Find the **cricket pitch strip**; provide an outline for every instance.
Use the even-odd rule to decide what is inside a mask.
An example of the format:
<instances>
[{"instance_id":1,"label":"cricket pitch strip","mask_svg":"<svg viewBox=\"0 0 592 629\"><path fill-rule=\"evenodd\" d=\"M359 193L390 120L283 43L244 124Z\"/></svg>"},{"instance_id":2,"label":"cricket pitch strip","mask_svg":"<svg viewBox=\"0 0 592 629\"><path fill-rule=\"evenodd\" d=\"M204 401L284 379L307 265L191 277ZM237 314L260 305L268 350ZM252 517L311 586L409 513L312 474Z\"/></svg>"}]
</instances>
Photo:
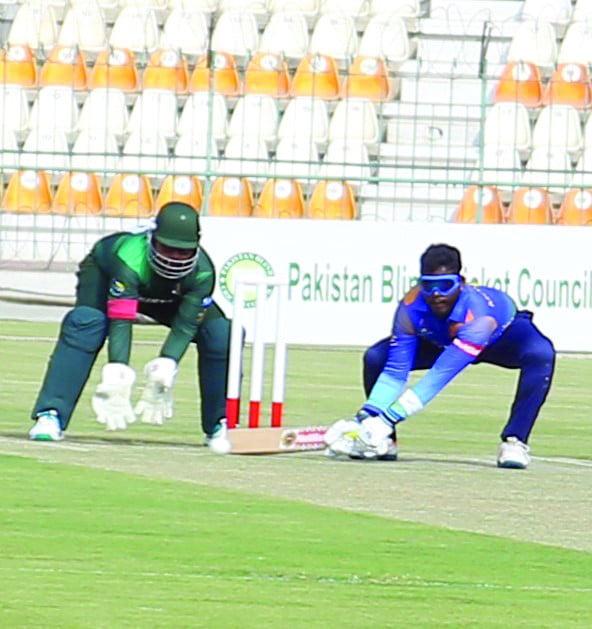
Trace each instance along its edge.
<instances>
[{"instance_id":1,"label":"cricket pitch strip","mask_svg":"<svg viewBox=\"0 0 592 629\"><path fill-rule=\"evenodd\" d=\"M265 496L303 501L312 504L396 519L592 552L592 531L589 508L592 501L592 461L574 459L534 457L528 471L496 469L493 454L489 459L447 455L422 455L405 452L397 462L357 462L328 460L320 452L259 457L216 456L203 447L159 443L72 439L58 444L30 442L21 437L0 436L0 455L27 457L49 463L77 465L165 480L186 482Z\"/></svg>"}]
</instances>

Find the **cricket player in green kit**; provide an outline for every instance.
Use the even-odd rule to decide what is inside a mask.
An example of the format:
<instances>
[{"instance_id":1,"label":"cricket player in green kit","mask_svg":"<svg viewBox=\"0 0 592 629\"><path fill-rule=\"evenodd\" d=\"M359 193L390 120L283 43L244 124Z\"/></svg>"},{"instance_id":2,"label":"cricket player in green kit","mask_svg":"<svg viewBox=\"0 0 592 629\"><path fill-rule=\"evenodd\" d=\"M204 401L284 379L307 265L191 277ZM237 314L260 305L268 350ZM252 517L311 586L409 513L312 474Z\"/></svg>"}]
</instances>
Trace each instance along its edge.
<instances>
[{"instance_id":1,"label":"cricket player in green kit","mask_svg":"<svg viewBox=\"0 0 592 629\"><path fill-rule=\"evenodd\" d=\"M137 419L150 424L160 425L173 415L172 391L179 363L191 342L197 345L199 383L201 398L201 423L209 448L218 453L227 453L230 448L226 430L225 409L230 323L212 298L215 282L215 271L212 261L200 245L200 226L197 211L186 203L172 202L162 207L152 228L140 233L116 233L100 239L79 265L75 307L64 317L57 343L49 362L42 387L32 412L35 423L29 433L31 440L52 441L61 440L99 352L108 338L108 362L102 369L102 379L91 401L97 420L109 430L122 430ZM157 357L147 363L144 369L145 382L142 394L134 409L131 400L136 374L129 365L132 341L132 325L139 312L170 328Z\"/></svg>"}]
</instances>

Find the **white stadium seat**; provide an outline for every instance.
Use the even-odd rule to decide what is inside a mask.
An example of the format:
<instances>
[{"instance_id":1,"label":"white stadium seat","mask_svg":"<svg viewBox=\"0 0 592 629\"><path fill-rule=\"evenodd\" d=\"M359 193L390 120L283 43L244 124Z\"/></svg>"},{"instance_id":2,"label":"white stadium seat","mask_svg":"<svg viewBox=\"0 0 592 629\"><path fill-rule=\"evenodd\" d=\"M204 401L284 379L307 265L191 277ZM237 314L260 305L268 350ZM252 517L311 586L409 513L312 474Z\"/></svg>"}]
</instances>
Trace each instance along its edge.
<instances>
[{"instance_id":1,"label":"white stadium seat","mask_svg":"<svg viewBox=\"0 0 592 629\"><path fill-rule=\"evenodd\" d=\"M175 93L167 90L145 89L137 98L130 114L127 131L131 132L139 130L147 132L153 130L167 138L173 138L177 131L177 119L178 105Z\"/></svg>"},{"instance_id":2,"label":"white stadium seat","mask_svg":"<svg viewBox=\"0 0 592 629\"><path fill-rule=\"evenodd\" d=\"M321 14L316 23L310 39L310 52L315 53L319 53L331 56L343 65L357 54L358 48L358 41L357 34L353 19L349 16L338 13Z\"/></svg>"},{"instance_id":3,"label":"white stadium seat","mask_svg":"<svg viewBox=\"0 0 592 629\"><path fill-rule=\"evenodd\" d=\"M105 130L117 136L121 136L125 133L129 120L129 116L126 101L126 96L122 90L115 88L96 88L89 92L82 106L77 126L79 130L86 129L94 129Z\"/></svg>"},{"instance_id":4,"label":"white stadium seat","mask_svg":"<svg viewBox=\"0 0 592 629\"><path fill-rule=\"evenodd\" d=\"M274 143L277 138L278 120L278 110L276 101L271 95L247 94L238 100L229 121L228 132L229 137L240 135L244 136L249 135L258 136L270 144Z\"/></svg>"},{"instance_id":5,"label":"white stadium seat","mask_svg":"<svg viewBox=\"0 0 592 629\"><path fill-rule=\"evenodd\" d=\"M305 97L291 99L285 110L279 125L278 132L278 139L291 138L296 136L305 137L310 137L315 142L320 145L326 144L328 140L329 122L329 116L326 102L320 99Z\"/></svg>"},{"instance_id":6,"label":"white stadium seat","mask_svg":"<svg viewBox=\"0 0 592 629\"><path fill-rule=\"evenodd\" d=\"M186 134L211 136L217 141L225 141L227 134L228 110L225 98L221 93L195 92L188 97L180 114L177 131L179 136Z\"/></svg>"}]
</instances>

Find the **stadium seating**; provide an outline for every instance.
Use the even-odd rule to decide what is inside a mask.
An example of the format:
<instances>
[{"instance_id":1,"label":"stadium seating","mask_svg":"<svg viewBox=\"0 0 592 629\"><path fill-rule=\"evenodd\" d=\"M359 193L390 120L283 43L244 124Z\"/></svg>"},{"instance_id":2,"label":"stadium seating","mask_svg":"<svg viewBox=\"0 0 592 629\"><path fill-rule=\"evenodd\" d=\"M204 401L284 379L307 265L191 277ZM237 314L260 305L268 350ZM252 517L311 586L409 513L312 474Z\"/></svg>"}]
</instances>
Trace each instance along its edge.
<instances>
[{"instance_id":1,"label":"stadium seating","mask_svg":"<svg viewBox=\"0 0 592 629\"><path fill-rule=\"evenodd\" d=\"M203 189L200 181L196 176L178 175L168 175L161 184L154 206L157 212L166 203L176 201L186 203L200 211L203 198Z\"/></svg>"},{"instance_id":2,"label":"stadium seating","mask_svg":"<svg viewBox=\"0 0 592 629\"><path fill-rule=\"evenodd\" d=\"M103 201L100 181L96 174L84 172L67 172L62 176L52 200L51 211L56 214L75 215L100 215L103 208Z\"/></svg>"},{"instance_id":3,"label":"stadium seating","mask_svg":"<svg viewBox=\"0 0 592 629\"><path fill-rule=\"evenodd\" d=\"M212 56L213 62L213 77L210 76L209 55L204 55L198 60L190 77L189 88L189 92L207 92L211 90L229 97L235 97L241 94L241 84L234 58L229 52L219 52Z\"/></svg>"},{"instance_id":4,"label":"stadium seating","mask_svg":"<svg viewBox=\"0 0 592 629\"><path fill-rule=\"evenodd\" d=\"M109 44L115 48L126 48L137 54L143 54L155 50L159 44L159 30L155 10L147 6L124 6L115 19L109 38Z\"/></svg>"},{"instance_id":5,"label":"stadium seating","mask_svg":"<svg viewBox=\"0 0 592 629\"><path fill-rule=\"evenodd\" d=\"M568 27L559 49L557 58L558 64L571 63L578 63L588 67L592 62L592 30L589 24L584 17L581 21L573 21ZM574 18L578 11L578 5L575 6L574 13ZM592 17L592 7L590 7L590 14Z\"/></svg>"},{"instance_id":6,"label":"stadium seating","mask_svg":"<svg viewBox=\"0 0 592 629\"><path fill-rule=\"evenodd\" d=\"M72 3L66 13L58 35L57 43L64 46L77 47L86 53L96 54L107 47L107 29L101 9L99 5L91 1L83 3Z\"/></svg>"},{"instance_id":7,"label":"stadium seating","mask_svg":"<svg viewBox=\"0 0 592 629\"><path fill-rule=\"evenodd\" d=\"M592 106L592 32L589 2L562 0L487 1L483 0L78 0L19 0L4 20L5 46L0 52L0 120L2 124L0 168L4 185L20 170L41 169L51 186L49 211L61 215L95 214L103 183L109 216L149 216L168 199L182 198L212 214L266 217L321 216L379 220L432 220L493 223L506 222L504 204L512 206L507 222L542 222L581 225L589 223L586 204L592 168ZM555 209L548 215L529 206L539 188ZM99 185L99 197L90 190L71 190L85 175ZM216 178L206 200L199 178ZM342 199L331 206L326 195Z\"/></svg>"},{"instance_id":8,"label":"stadium seating","mask_svg":"<svg viewBox=\"0 0 592 629\"><path fill-rule=\"evenodd\" d=\"M294 97L309 97L320 98L326 100L333 100L339 98L341 87L341 81L336 61L333 57L319 53L310 53L303 57L298 66L294 74L290 91L290 95Z\"/></svg>"},{"instance_id":9,"label":"stadium seating","mask_svg":"<svg viewBox=\"0 0 592 629\"><path fill-rule=\"evenodd\" d=\"M123 170L129 172L143 173L153 178L164 179L168 171L169 157L167 145L165 137L155 129L139 128L131 132L124 144L120 163Z\"/></svg>"},{"instance_id":10,"label":"stadium seating","mask_svg":"<svg viewBox=\"0 0 592 629\"><path fill-rule=\"evenodd\" d=\"M572 106L578 109L587 109L592 107L592 92L591 79L586 65L579 63L560 63L553 72L551 77L544 90L542 102L543 105L567 105Z\"/></svg>"},{"instance_id":11,"label":"stadium seating","mask_svg":"<svg viewBox=\"0 0 592 629\"><path fill-rule=\"evenodd\" d=\"M401 64L412 57L417 47L410 38L402 17L392 14L378 14L370 19L360 40L358 54L360 55L384 58L388 64L391 70L398 70Z\"/></svg>"},{"instance_id":12,"label":"stadium seating","mask_svg":"<svg viewBox=\"0 0 592 629\"><path fill-rule=\"evenodd\" d=\"M20 5L11 25L8 37L8 44L28 45L32 50L49 50L57 43L58 25L54 11L52 6L46 3L25 3Z\"/></svg>"},{"instance_id":13,"label":"stadium seating","mask_svg":"<svg viewBox=\"0 0 592 629\"><path fill-rule=\"evenodd\" d=\"M261 36L259 47L259 51L282 55L290 64L295 64L306 55L309 49L310 38L305 14L295 11L281 11L272 14Z\"/></svg>"},{"instance_id":14,"label":"stadium seating","mask_svg":"<svg viewBox=\"0 0 592 629\"><path fill-rule=\"evenodd\" d=\"M126 92L136 92L139 88L139 80L135 57L132 51L127 48L118 48L113 46L99 53L90 73L88 80L88 85L89 89L103 88L116 88Z\"/></svg>"},{"instance_id":15,"label":"stadium seating","mask_svg":"<svg viewBox=\"0 0 592 629\"><path fill-rule=\"evenodd\" d=\"M473 223L498 224L504 222L504 210L502 197L499 191L493 186L480 186L472 185L467 188L459 205L453 217L453 221L459 223Z\"/></svg>"},{"instance_id":16,"label":"stadium seating","mask_svg":"<svg viewBox=\"0 0 592 629\"><path fill-rule=\"evenodd\" d=\"M127 129L129 121L129 115L126 103L125 93L120 88L96 88L89 92L81 109L77 125L78 130L88 129L100 131L104 130L119 137L123 136Z\"/></svg>"},{"instance_id":17,"label":"stadium seating","mask_svg":"<svg viewBox=\"0 0 592 629\"><path fill-rule=\"evenodd\" d=\"M96 172L107 177L113 177L121 167L120 152L115 135L108 129L98 128L84 128L80 130L74 141L71 154L71 166L73 170L88 170Z\"/></svg>"},{"instance_id":18,"label":"stadium seating","mask_svg":"<svg viewBox=\"0 0 592 629\"><path fill-rule=\"evenodd\" d=\"M202 176L209 172L214 172L218 170L219 152L215 139L202 133L195 134L190 131L180 135L174 147L172 156L169 163L172 174L195 175Z\"/></svg>"},{"instance_id":19,"label":"stadium seating","mask_svg":"<svg viewBox=\"0 0 592 629\"><path fill-rule=\"evenodd\" d=\"M131 111L127 127L127 132L140 131L144 132L153 131L157 132L165 138L174 138L177 132L178 110L178 104L176 94L172 91L160 89L145 89L138 96Z\"/></svg>"},{"instance_id":20,"label":"stadium seating","mask_svg":"<svg viewBox=\"0 0 592 629\"><path fill-rule=\"evenodd\" d=\"M576 226L592 225L592 189L575 188L568 191L564 197L560 206L556 220L556 224Z\"/></svg>"},{"instance_id":21,"label":"stadium seating","mask_svg":"<svg viewBox=\"0 0 592 629\"><path fill-rule=\"evenodd\" d=\"M161 47L178 49L184 55L199 57L207 53L208 35L208 22L207 15L202 9L186 6L173 8L165 21L160 42Z\"/></svg>"},{"instance_id":22,"label":"stadium seating","mask_svg":"<svg viewBox=\"0 0 592 629\"><path fill-rule=\"evenodd\" d=\"M267 95L277 98L285 98L289 96L291 79L288 70L287 64L280 54L267 52L258 52L253 55L245 71L244 86L244 94L260 94Z\"/></svg>"},{"instance_id":23,"label":"stadium seating","mask_svg":"<svg viewBox=\"0 0 592 629\"><path fill-rule=\"evenodd\" d=\"M4 131L9 130L19 134L24 132L28 128L30 111L27 96L25 90L20 85L0 84L0 119L2 122L2 128Z\"/></svg>"},{"instance_id":24,"label":"stadium seating","mask_svg":"<svg viewBox=\"0 0 592 629\"><path fill-rule=\"evenodd\" d=\"M528 158L532 145L532 130L528 110L522 103L509 101L496 103L488 110L485 121L483 141L486 146L505 146L517 150L524 161Z\"/></svg>"},{"instance_id":25,"label":"stadium seating","mask_svg":"<svg viewBox=\"0 0 592 629\"><path fill-rule=\"evenodd\" d=\"M583 147L583 136L579 113L573 106L552 104L545 107L539 113L533 128L532 137L533 148L543 147L549 150L558 149L568 153L572 162L576 162Z\"/></svg>"},{"instance_id":26,"label":"stadium seating","mask_svg":"<svg viewBox=\"0 0 592 629\"><path fill-rule=\"evenodd\" d=\"M277 139L278 119L278 108L275 100L271 95L249 94L238 99L228 125L228 134L230 138L237 136L253 136L261 139L269 145L273 145Z\"/></svg>"},{"instance_id":27,"label":"stadium seating","mask_svg":"<svg viewBox=\"0 0 592 629\"><path fill-rule=\"evenodd\" d=\"M87 63L85 55L77 46L63 45L58 44L52 48L46 60L43 64L39 76L39 86L63 86L72 88L76 90L87 90Z\"/></svg>"},{"instance_id":28,"label":"stadium seating","mask_svg":"<svg viewBox=\"0 0 592 629\"><path fill-rule=\"evenodd\" d=\"M507 55L507 62L530 62L537 66L543 74L549 74L555 66L558 51L557 40L557 35L552 24L539 18L535 19L529 19L521 22L511 42Z\"/></svg>"},{"instance_id":29,"label":"stadium seating","mask_svg":"<svg viewBox=\"0 0 592 629\"><path fill-rule=\"evenodd\" d=\"M279 124L278 131L278 139L291 138L296 136L313 138L312 139L317 145L323 145L327 143L329 130L329 115L327 106L324 100L316 98L299 97L291 100L287 105Z\"/></svg>"},{"instance_id":30,"label":"stadium seating","mask_svg":"<svg viewBox=\"0 0 592 629\"><path fill-rule=\"evenodd\" d=\"M34 54L29 46L25 44L14 44L0 50L0 84L13 84L25 87L34 87L37 83L37 63Z\"/></svg>"},{"instance_id":31,"label":"stadium seating","mask_svg":"<svg viewBox=\"0 0 592 629\"><path fill-rule=\"evenodd\" d=\"M47 173L41 171L25 170L21 170L12 174L9 180L8 185L2 199L2 210L8 212L34 214L41 213L41 214L50 212L52 202L50 181Z\"/></svg>"},{"instance_id":32,"label":"stadium seating","mask_svg":"<svg viewBox=\"0 0 592 629\"><path fill-rule=\"evenodd\" d=\"M272 179L265 182L253 211L253 216L261 218L301 218L304 214L304 200L302 190L298 181L287 179Z\"/></svg>"},{"instance_id":33,"label":"stadium seating","mask_svg":"<svg viewBox=\"0 0 592 629\"><path fill-rule=\"evenodd\" d=\"M150 217L154 212L154 200L149 179L144 175L118 173L113 179L105 197L104 204L104 212L106 216L135 218Z\"/></svg>"},{"instance_id":34,"label":"stadium seating","mask_svg":"<svg viewBox=\"0 0 592 629\"><path fill-rule=\"evenodd\" d=\"M62 173L71 169L69 144L64 130L50 125L42 127L34 127L26 137L20 157L20 168L24 170L29 169L39 169L55 175Z\"/></svg>"},{"instance_id":35,"label":"stadium seating","mask_svg":"<svg viewBox=\"0 0 592 629\"><path fill-rule=\"evenodd\" d=\"M220 177L215 180L211 188L208 203L208 213L212 216L251 216L254 208L254 200L252 187L249 179L234 177Z\"/></svg>"},{"instance_id":36,"label":"stadium seating","mask_svg":"<svg viewBox=\"0 0 592 629\"><path fill-rule=\"evenodd\" d=\"M320 157L318 148L313 138L297 136L283 138L277 143L274 162L271 165L271 170L269 174L277 177L284 178L296 179L305 184L311 183L318 174L320 163Z\"/></svg>"},{"instance_id":37,"label":"stadium seating","mask_svg":"<svg viewBox=\"0 0 592 629\"><path fill-rule=\"evenodd\" d=\"M7 173L11 173L19 168L19 148L15 131L9 128L3 128L0 132L0 171L2 174Z\"/></svg>"},{"instance_id":38,"label":"stadium seating","mask_svg":"<svg viewBox=\"0 0 592 629\"><path fill-rule=\"evenodd\" d=\"M353 17L340 12L320 14L311 34L309 48L311 52L332 57L344 68L348 60L355 56L358 50L358 39Z\"/></svg>"},{"instance_id":39,"label":"stadium seating","mask_svg":"<svg viewBox=\"0 0 592 629\"><path fill-rule=\"evenodd\" d=\"M259 34L256 19L254 14L248 11L238 10L228 10L221 13L216 22L212 36L211 45L212 50L216 52L226 52L238 58L247 59L252 51L258 50L259 44Z\"/></svg>"},{"instance_id":40,"label":"stadium seating","mask_svg":"<svg viewBox=\"0 0 592 629\"><path fill-rule=\"evenodd\" d=\"M196 92L189 95L183 106L179 119L177 129L178 136L186 135L212 137L220 143L227 138L228 109L225 98L221 93Z\"/></svg>"},{"instance_id":41,"label":"stadium seating","mask_svg":"<svg viewBox=\"0 0 592 629\"><path fill-rule=\"evenodd\" d=\"M389 78L385 61L382 57L366 56L358 55L353 61L348 71L348 74L343 84L341 94L343 98L365 98L375 102L389 101L393 96L393 84Z\"/></svg>"},{"instance_id":42,"label":"stadium seating","mask_svg":"<svg viewBox=\"0 0 592 629\"><path fill-rule=\"evenodd\" d=\"M320 219L343 219L350 220L356 218L356 204L353 190L347 182L326 180L318 182L315 186L307 207L306 214L307 218Z\"/></svg>"},{"instance_id":43,"label":"stadium seating","mask_svg":"<svg viewBox=\"0 0 592 629\"><path fill-rule=\"evenodd\" d=\"M548 193L545 189L536 187L522 187L517 189L513 195L508 211L507 222L511 224L551 224L553 221L552 208L552 202Z\"/></svg>"},{"instance_id":44,"label":"stadium seating","mask_svg":"<svg viewBox=\"0 0 592 629\"><path fill-rule=\"evenodd\" d=\"M493 98L494 102L518 102L523 104L529 108L536 108L541 106L543 94L543 84L538 66L531 62L519 61L517 62L510 62L505 66L496 86Z\"/></svg>"},{"instance_id":45,"label":"stadium seating","mask_svg":"<svg viewBox=\"0 0 592 629\"><path fill-rule=\"evenodd\" d=\"M183 94L187 91L189 80L188 68L186 59L179 53L177 49L169 48L159 48L150 55L146 66L142 74L142 89L156 89L167 90L179 94Z\"/></svg>"}]
</instances>

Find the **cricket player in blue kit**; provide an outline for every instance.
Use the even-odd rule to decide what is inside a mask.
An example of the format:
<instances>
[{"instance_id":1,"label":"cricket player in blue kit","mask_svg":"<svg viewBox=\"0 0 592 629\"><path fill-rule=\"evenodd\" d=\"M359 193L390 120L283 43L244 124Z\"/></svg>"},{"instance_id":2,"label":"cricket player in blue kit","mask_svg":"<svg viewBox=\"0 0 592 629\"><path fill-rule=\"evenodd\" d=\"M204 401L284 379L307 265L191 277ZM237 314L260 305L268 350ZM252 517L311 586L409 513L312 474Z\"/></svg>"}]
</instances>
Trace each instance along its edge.
<instances>
[{"instance_id":1,"label":"cricket player in blue kit","mask_svg":"<svg viewBox=\"0 0 592 629\"><path fill-rule=\"evenodd\" d=\"M391 337L381 340L366 351L364 357L364 384L367 400L353 420L340 420L330 427L325 437L328 455L347 455L351 458L393 460L397 457L395 425L420 411L457 375L471 363L487 363L521 371L509 418L502 431L497 463L499 467L525 469L530 462L528 438L550 388L554 371L555 353L552 342L540 332L532 322L532 312L518 311L512 299L502 291L490 287L466 285L461 274L461 256L457 249L445 244L431 245L420 258L421 274L419 284L410 290L400 302L395 315ZM427 373L412 387L405 388L410 371L428 369Z\"/></svg>"}]
</instances>

